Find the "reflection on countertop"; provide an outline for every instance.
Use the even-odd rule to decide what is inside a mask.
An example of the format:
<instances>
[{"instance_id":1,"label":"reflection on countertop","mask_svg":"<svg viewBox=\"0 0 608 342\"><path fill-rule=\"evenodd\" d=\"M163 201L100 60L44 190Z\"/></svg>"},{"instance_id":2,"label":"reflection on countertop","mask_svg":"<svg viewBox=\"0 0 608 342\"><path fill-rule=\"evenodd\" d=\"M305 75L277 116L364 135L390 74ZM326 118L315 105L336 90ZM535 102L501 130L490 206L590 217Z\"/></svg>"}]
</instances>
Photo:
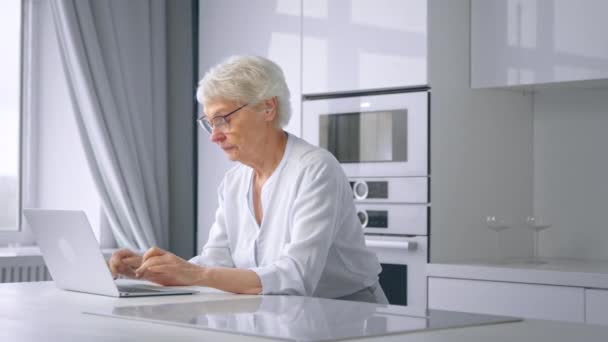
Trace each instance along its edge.
<instances>
[{"instance_id":1,"label":"reflection on countertop","mask_svg":"<svg viewBox=\"0 0 608 342\"><path fill-rule=\"evenodd\" d=\"M424 310L425 315L416 316L406 307L297 296L261 296L254 298L151 305L125 306L116 307L106 312L89 312L93 314L122 318L150 321L159 323L226 332L242 335L257 336L299 341L319 341L389 335L410 332L520 321L516 318L461 313L433 310Z\"/></svg>"}]
</instances>

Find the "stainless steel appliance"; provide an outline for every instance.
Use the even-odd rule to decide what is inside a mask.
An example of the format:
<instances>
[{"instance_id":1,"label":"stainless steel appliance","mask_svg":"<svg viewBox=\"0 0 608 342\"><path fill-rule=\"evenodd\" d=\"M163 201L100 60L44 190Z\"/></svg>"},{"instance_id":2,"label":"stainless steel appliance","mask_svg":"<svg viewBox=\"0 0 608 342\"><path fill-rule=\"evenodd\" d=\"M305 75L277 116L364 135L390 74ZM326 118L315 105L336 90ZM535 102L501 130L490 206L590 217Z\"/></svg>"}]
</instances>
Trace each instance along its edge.
<instances>
[{"instance_id":1,"label":"stainless steel appliance","mask_svg":"<svg viewBox=\"0 0 608 342\"><path fill-rule=\"evenodd\" d=\"M378 254L383 270L380 276L380 283L388 298L390 303L416 308L426 308L427 295L425 269L428 260L429 202L429 97L428 88L360 93L305 96L303 103L303 137L308 141L329 150L341 164L350 182L360 221L366 237L367 246Z\"/></svg>"}]
</instances>

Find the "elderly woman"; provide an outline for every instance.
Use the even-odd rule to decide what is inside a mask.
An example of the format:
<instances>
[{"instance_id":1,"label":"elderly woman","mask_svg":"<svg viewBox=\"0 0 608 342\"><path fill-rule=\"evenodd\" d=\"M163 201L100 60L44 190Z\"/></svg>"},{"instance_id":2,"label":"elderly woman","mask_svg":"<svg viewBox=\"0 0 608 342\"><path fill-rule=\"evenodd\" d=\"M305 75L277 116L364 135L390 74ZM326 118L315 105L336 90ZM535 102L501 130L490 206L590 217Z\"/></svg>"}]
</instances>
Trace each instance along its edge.
<instances>
[{"instance_id":1,"label":"elderly woman","mask_svg":"<svg viewBox=\"0 0 608 342\"><path fill-rule=\"evenodd\" d=\"M236 293L251 294L278 294L310 296L382 303L388 302L377 280L381 267L375 255L365 247L363 232L357 217L349 183L337 160L327 151L311 145L282 129L290 120L289 91L280 67L261 57L241 56L231 58L208 71L199 84L196 98L204 106L204 113L198 120L201 127L210 134L210 139L222 149L228 158L239 163L227 172L218 190L219 207L206 244L201 254L188 262L168 252L153 247L140 257L128 250L120 250L112 256L110 266L113 273L146 279L164 285L200 285Z\"/></svg>"}]
</instances>

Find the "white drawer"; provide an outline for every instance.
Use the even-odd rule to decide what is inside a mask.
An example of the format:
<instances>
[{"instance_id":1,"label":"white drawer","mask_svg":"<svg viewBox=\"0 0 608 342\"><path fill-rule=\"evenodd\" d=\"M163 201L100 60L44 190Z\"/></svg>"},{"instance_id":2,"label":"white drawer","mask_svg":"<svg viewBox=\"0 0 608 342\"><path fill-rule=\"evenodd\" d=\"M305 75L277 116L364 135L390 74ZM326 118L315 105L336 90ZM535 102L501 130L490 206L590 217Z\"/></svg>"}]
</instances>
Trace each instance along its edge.
<instances>
[{"instance_id":1,"label":"white drawer","mask_svg":"<svg viewBox=\"0 0 608 342\"><path fill-rule=\"evenodd\" d=\"M595 324L608 325L608 290L585 289L586 313L586 322L590 324Z\"/></svg>"},{"instance_id":2,"label":"white drawer","mask_svg":"<svg viewBox=\"0 0 608 342\"><path fill-rule=\"evenodd\" d=\"M575 322L585 322L585 293L583 288L577 287L557 286L487 281L428 277L429 308L456 311L503 315L527 318Z\"/></svg>"}]
</instances>

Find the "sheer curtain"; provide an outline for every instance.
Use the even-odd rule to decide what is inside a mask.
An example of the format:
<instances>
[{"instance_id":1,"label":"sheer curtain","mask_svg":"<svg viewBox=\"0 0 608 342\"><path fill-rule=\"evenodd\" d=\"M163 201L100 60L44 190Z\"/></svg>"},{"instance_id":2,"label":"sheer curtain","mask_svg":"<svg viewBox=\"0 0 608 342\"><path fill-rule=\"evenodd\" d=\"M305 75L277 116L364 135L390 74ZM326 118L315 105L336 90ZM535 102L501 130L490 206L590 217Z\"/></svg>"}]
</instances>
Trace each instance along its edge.
<instances>
[{"instance_id":1,"label":"sheer curtain","mask_svg":"<svg viewBox=\"0 0 608 342\"><path fill-rule=\"evenodd\" d=\"M168 249L168 183L166 77L165 20L165 0L50 0L53 18L62 55L62 59L81 138L92 174L113 233L120 247L143 250L153 245Z\"/></svg>"}]
</instances>

